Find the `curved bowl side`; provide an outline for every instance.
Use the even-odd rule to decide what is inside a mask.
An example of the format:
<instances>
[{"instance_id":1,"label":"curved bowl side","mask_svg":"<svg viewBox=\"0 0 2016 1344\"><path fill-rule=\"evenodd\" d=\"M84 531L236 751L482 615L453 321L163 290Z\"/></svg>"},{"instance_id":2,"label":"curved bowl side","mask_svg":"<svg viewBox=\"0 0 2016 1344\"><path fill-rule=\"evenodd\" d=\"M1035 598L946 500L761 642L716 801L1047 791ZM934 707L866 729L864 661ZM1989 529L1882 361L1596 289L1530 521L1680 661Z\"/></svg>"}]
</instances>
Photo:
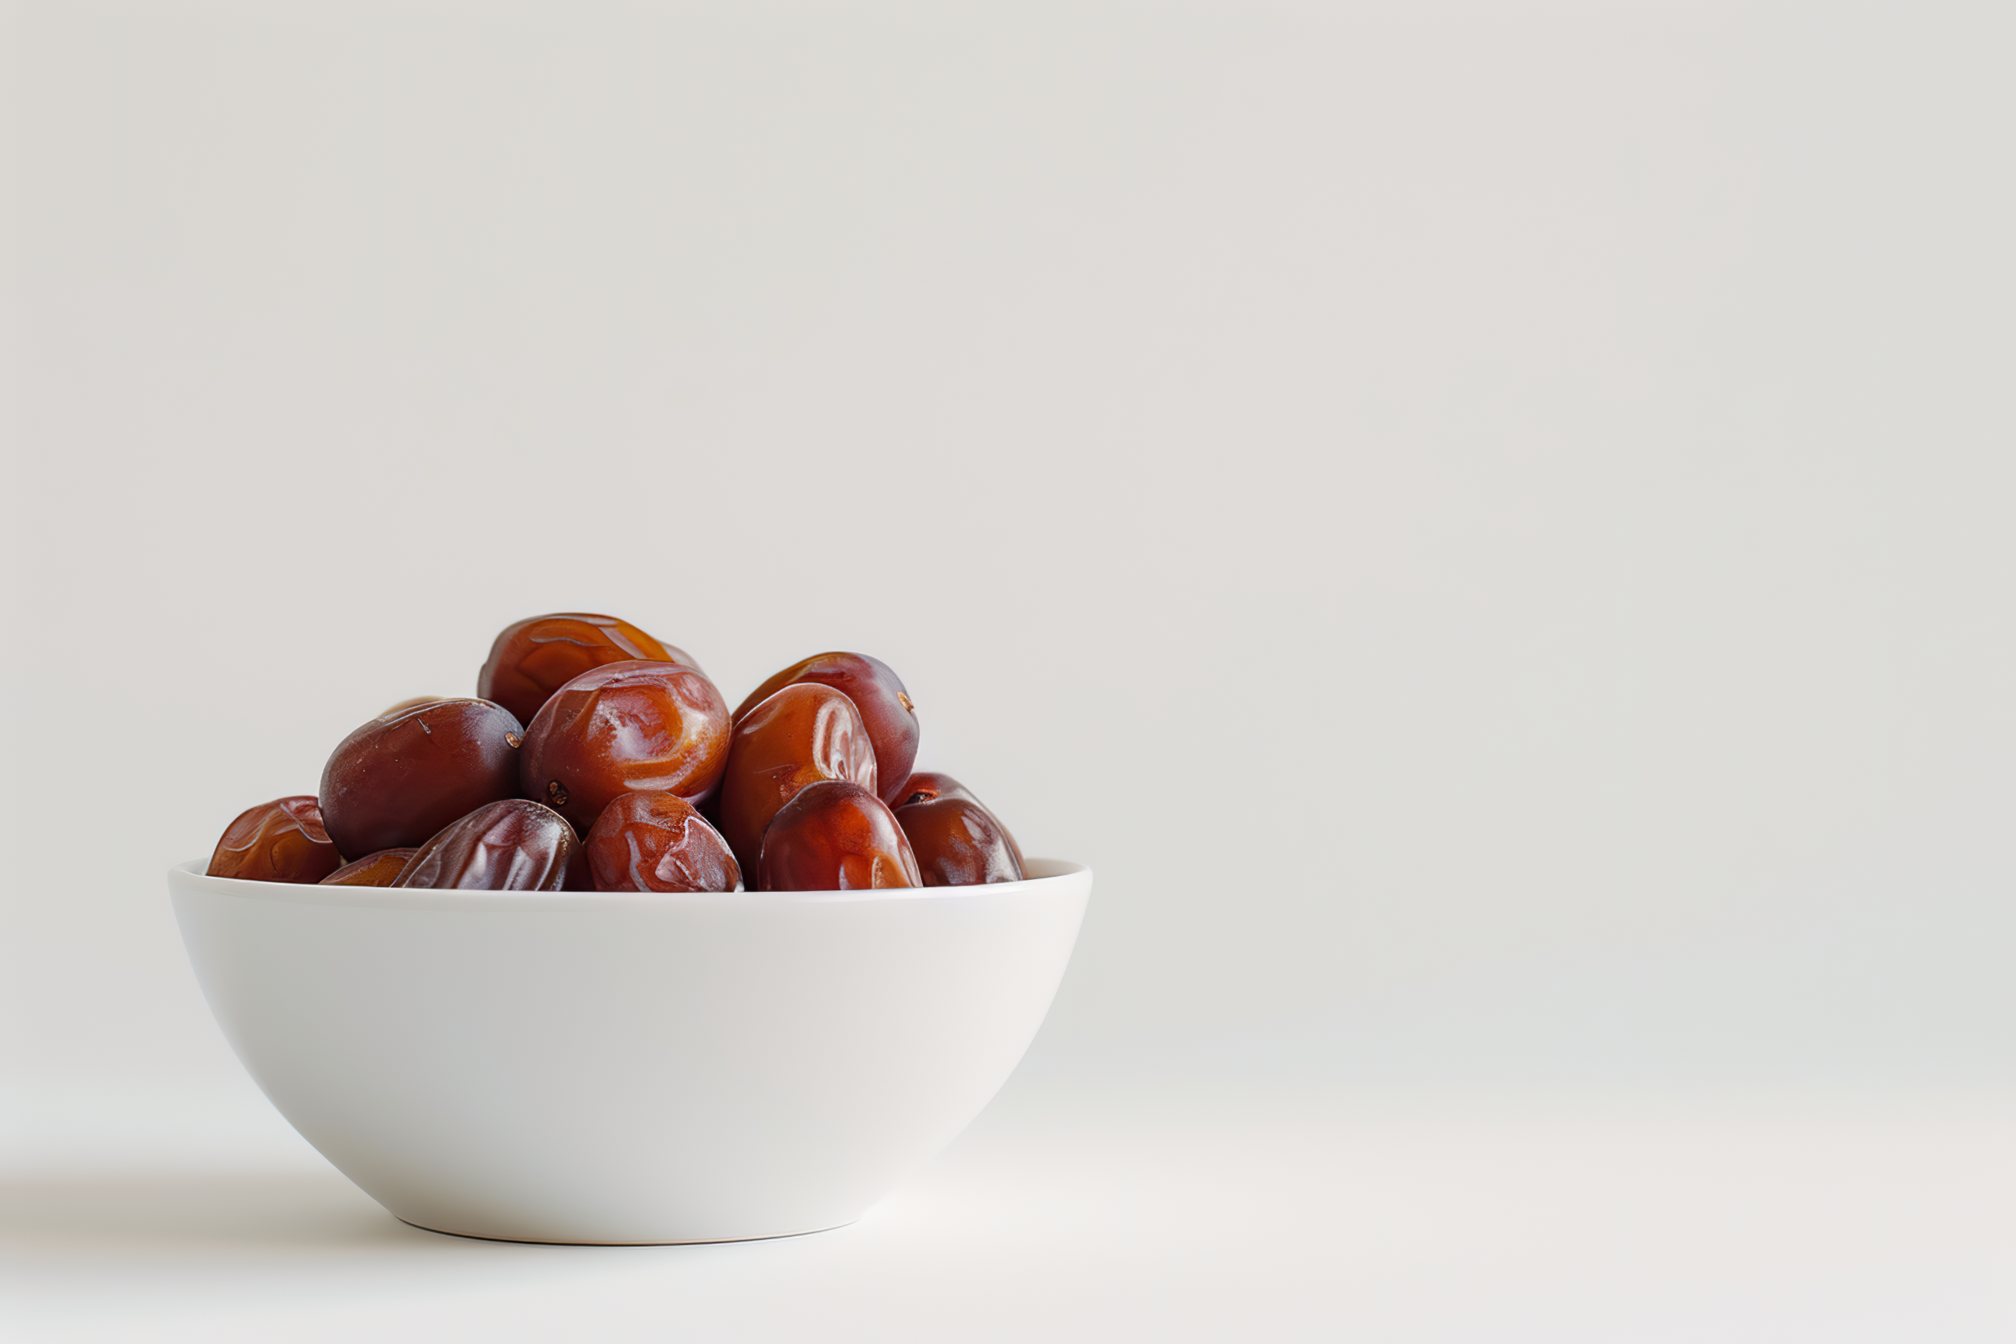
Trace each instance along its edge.
<instances>
[{"instance_id":1,"label":"curved bowl side","mask_svg":"<svg viewBox=\"0 0 2016 1344\"><path fill-rule=\"evenodd\" d=\"M791 1234L850 1222L958 1134L1003 1084L1039 1028L1066 967L1090 890L1090 871L1053 862L1038 881L879 899L657 898L627 902L330 900L325 889L224 881L179 868L168 874L176 912L199 982L228 1041L282 1114L336 1166L401 1219L438 1230L513 1240L624 1243L722 1240Z\"/></svg>"}]
</instances>

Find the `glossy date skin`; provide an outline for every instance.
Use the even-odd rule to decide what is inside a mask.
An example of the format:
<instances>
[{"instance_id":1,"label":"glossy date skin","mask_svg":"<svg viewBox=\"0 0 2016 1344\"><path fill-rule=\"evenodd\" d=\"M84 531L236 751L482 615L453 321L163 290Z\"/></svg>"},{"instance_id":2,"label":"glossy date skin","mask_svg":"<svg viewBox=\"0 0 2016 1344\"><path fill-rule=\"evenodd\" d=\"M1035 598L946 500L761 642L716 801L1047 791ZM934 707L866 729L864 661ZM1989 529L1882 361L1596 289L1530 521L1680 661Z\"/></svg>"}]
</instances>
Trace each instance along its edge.
<instances>
[{"instance_id":1,"label":"glossy date skin","mask_svg":"<svg viewBox=\"0 0 2016 1344\"><path fill-rule=\"evenodd\" d=\"M911 845L925 886L959 886L1024 880L1024 870L1005 830L991 812L968 798L945 797L897 808L894 815Z\"/></svg>"},{"instance_id":2,"label":"glossy date skin","mask_svg":"<svg viewBox=\"0 0 2016 1344\"><path fill-rule=\"evenodd\" d=\"M875 754L883 801L893 803L916 758L920 731L913 703L899 677L886 664L868 655L845 652L827 652L802 660L769 678L739 705L734 717L737 723L770 696L787 685L809 682L830 686L850 697L860 714Z\"/></svg>"},{"instance_id":3,"label":"glossy date skin","mask_svg":"<svg viewBox=\"0 0 2016 1344\"><path fill-rule=\"evenodd\" d=\"M557 613L520 620L499 634L478 676L477 696L502 704L528 726L546 701L565 683L596 667L613 662L635 660L674 662L699 670L696 662L683 650L665 644L634 625L611 616L589 613Z\"/></svg>"},{"instance_id":4,"label":"glossy date skin","mask_svg":"<svg viewBox=\"0 0 2016 1344\"><path fill-rule=\"evenodd\" d=\"M402 873L413 855L417 852L417 848L397 848L380 851L345 865L321 880L322 885L348 885L378 887L390 886Z\"/></svg>"},{"instance_id":5,"label":"glossy date skin","mask_svg":"<svg viewBox=\"0 0 2016 1344\"><path fill-rule=\"evenodd\" d=\"M879 768L863 720L849 696L831 687L812 682L785 686L741 717L733 731L716 812L721 831L746 874L757 870L764 832L780 809L804 787L822 780L847 780L875 792Z\"/></svg>"},{"instance_id":6,"label":"glossy date skin","mask_svg":"<svg viewBox=\"0 0 2016 1344\"><path fill-rule=\"evenodd\" d=\"M519 788L523 795L551 806L583 833L592 828L604 807L626 792L669 792L696 804L708 799L719 784L728 753L729 713L717 687L699 670L667 662L633 660L606 664L574 678L547 701L527 730L519 770Z\"/></svg>"},{"instance_id":7,"label":"glossy date skin","mask_svg":"<svg viewBox=\"0 0 2016 1344\"><path fill-rule=\"evenodd\" d=\"M280 798L245 810L226 827L206 870L207 875L268 882L317 883L342 865L339 849L327 832L315 797L302 795Z\"/></svg>"},{"instance_id":8,"label":"glossy date skin","mask_svg":"<svg viewBox=\"0 0 2016 1344\"><path fill-rule=\"evenodd\" d=\"M913 772L893 808L912 844L928 885L964 885L981 882L1023 880L1027 867L1020 846L998 817L956 779L940 772ZM964 804L918 810L931 803ZM932 880L935 869L943 880Z\"/></svg>"},{"instance_id":9,"label":"glossy date skin","mask_svg":"<svg viewBox=\"0 0 2016 1344\"><path fill-rule=\"evenodd\" d=\"M833 891L917 887L924 883L908 841L887 805L861 785L838 780L814 782L799 791L778 813L764 834L758 886L765 891Z\"/></svg>"},{"instance_id":10,"label":"glossy date skin","mask_svg":"<svg viewBox=\"0 0 2016 1344\"><path fill-rule=\"evenodd\" d=\"M538 804L517 798L485 804L448 826L420 847L390 886L397 888L556 891L563 890L568 867L579 847L575 832L559 814Z\"/></svg>"},{"instance_id":11,"label":"glossy date skin","mask_svg":"<svg viewBox=\"0 0 2016 1344\"><path fill-rule=\"evenodd\" d=\"M725 840L689 802L667 792L628 793L608 804L584 840L595 891L732 892L740 881L740 869Z\"/></svg>"},{"instance_id":12,"label":"glossy date skin","mask_svg":"<svg viewBox=\"0 0 2016 1344\"><path fill-rule=\"evenodd\" d=\"M367 855L384 849L419 846L448 824L487 803L517 795L523 728L504 707L480 699L455 699L428 703L365 724L343 739L325 765L319 797L325 827L344 854Z\"/></svg>"}]
</instances>

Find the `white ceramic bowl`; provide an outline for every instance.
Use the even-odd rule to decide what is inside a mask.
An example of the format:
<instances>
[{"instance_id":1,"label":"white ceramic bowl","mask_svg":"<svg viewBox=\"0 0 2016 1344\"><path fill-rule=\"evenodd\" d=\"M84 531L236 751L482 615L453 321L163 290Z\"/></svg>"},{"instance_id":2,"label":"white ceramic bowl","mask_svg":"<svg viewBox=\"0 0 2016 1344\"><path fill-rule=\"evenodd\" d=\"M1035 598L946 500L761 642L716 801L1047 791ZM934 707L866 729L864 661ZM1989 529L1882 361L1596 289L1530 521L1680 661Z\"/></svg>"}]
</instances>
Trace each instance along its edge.
<instances>
[{"instance_id":1,"label":"white ceramic bowl","mask_svg":"<svg viewBox=\"0 0 2016 1344\"><path fill-rule=\"evenodd\" d=\"M399 1218L428 1229L495 1239L582 1243L656 1243L745 1239L814 1231L852 1221L964 1129L1006 1080L1046 1015L1074 944L1092 881L1085 866L1035 859L1024 883L898 891L692 895L421 891L267 883L207 877L199 860L169 870L170 895L197 978L227 1039L276 1108L330 1161Z\"/></svg>"}]
</instances>

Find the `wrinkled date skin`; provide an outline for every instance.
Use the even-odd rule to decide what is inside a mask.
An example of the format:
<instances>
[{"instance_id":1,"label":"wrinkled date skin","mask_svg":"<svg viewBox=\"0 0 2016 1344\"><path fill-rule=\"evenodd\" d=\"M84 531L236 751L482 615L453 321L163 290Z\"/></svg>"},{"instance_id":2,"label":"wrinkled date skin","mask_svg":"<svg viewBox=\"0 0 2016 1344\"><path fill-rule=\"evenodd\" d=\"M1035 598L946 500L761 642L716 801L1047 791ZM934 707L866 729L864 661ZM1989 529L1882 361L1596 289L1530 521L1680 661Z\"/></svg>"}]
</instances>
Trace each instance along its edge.
<instances>
[{"instance_id":1,"label":"wrinkled date skin","mask_svg":"<svg viewBox=\"0 0 2016 1344\"><path fill-rule=\"evenodd\" d=\"M431 702L361 726L342 741L326 763L319 796L325 827L344 854L367 855L383 849L418 846L452 822L487 803L517 795L523 730L518 720L502 706L475 698Z\"/></svg>"},{"instance_id":2,"label":"wrinkled date skin","mask_svg":"<svg viewBox=\"0 0 2016 1344\"><path fill-rule=\"evenodd\" d=\"M527 729L519 772L521 794L553 807L584 833L591 828L604 807L625 792L667 792L699 804L718 786L728 754L729 718L725 702L712 682L695 668L667 662L633 660L606 664L574 678L549 699Z\"/></svg>"},{"instance_id":3,"label":"wrinkled date skin","mask_svg":"<svg viewBox=\"0 0 2016 1344\"><path fill-rule=\"evenodd\" d=\"M805 659L765 680L738 708L734 717L737 722L786 685L809 682L833 687L852 699L865 725L876 758L882 801L892 803L909 775L917 753L920 729L913 704L900 678L882 661L859 653L828 652Z\"/></svg>"},{"instance_id":4,"label":"wrinkled date skin","mask_svg":"<svg viewBox=\"0 0 2016 1344\"><path fill-rule=\"evenodd\" d=\"M575 833L563 817L543 806L521 799L510 799L481 806L422 844L392 885L397 888L556 891L563 890L567 869L579 846Z\"/></svg>"},{"instance_id":5,"label":"wrinkled date skin","mask_svg":"<svg viewBox=\"0 0 2016 1344\"><path fill-rule=\"evenodd\" d=\"M956 779L940 772L913 772L894 804L895 814L911 842L928 885L964 885L982 882L1024 880L1027 864L1018 843L996 815ZM923 804L938 802L961 803L967 807L913 811ZM990 875L954 877L953 873L975 874L983 871ZM1005 849L1006 863L1002 862L998 850ZM933 880L934 868L944 880ZM991 875L1011 871L1013 876Z\"/></svg>"},{"instance_id":6,"label":"wrinkled date skin","mask_svg":"<svg viewBox=\"0 0 2016 1344\"><path fill-rule=\"evenodd\" d=\"M391 886L402 873L411 857L417 852L417 848L397 848L380 851L345 865L321 880L322 885L349 885L379 887Z\"/></svg>"},{"instance_id":7,"label":"wrinkled date skin","mask_svg":"<svg viewBox=\"0 0 2016 1344\"><path fill-rule=\"evenodd\" d=\"M682 650L665 644L634 625L611 616L588 613L558 613L520 620L499 634L478 676L477 696L503 705L528 726L544 703L566 683L596 667L618 661L642 660L678 663L699 670L696 662Z\"/></svg>"},{"instance_id":8,"label":"wrinkled date skin","mask_svg":"<svg viewBox=\"0 0 2016 1344\"><path fill-rule=\"evenodd\" d=\"M887 805L866 788L848 781L821 781L803 787L776 815L763 838L758 887L767 891L838 891L922 886L923 880L910 845Z\"/></svg>"},{"instance_id":9,"label":"wrinkled date skin","mask_svg":"<svg viewBox=\"0 0 2016 1344\"><path fill-rule=\"evenodd\" d=\"M584 841L596 891L732 892L740 880L740 869L725 840L689 802L667 792L627 793L607 805Z\"/></svg>"},{"instance_id":10,"label":"wrinkled date skin","mask_svg":"<svg viewBox=\"0 0 2016 1344\"><path fill-rule=\"evenodd\" d=\"M208 875L270 882L317 883L342 865L338 846L330 839L315 797L303 795L282 798L250 808L233 820L222 835L206 871Z\"/></svg>"},{"instance_id":11,"label":"wrinkled date skin","mask_svg":"<svg viewBox=\"0 0 2016 1344\"><path fill-rule=\"evenodd\" d=\"M805 786L823 780L847 780L875 792L878 779L878 764L859 711L847 695L824 684L800 683L783 687L740 718L733 731L717 809L721 831L746 874L757 870L764 832L780 809Z\"/></svg>"}]
</instances>

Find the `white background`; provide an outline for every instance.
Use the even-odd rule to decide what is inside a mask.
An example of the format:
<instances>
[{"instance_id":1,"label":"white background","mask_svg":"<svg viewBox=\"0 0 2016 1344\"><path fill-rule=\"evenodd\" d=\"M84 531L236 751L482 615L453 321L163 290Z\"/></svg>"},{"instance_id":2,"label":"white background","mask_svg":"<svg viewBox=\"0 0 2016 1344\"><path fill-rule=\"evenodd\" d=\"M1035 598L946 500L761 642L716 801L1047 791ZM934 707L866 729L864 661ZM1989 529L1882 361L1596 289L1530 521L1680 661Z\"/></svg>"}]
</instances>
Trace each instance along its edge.
<instances>
[{"instance_id":1,"label":"white background","mask_svg":"<svg viewBox=\"0 0 2016 1344\"><path fill-rule=\"evenodd\" d=\"M13 4L4 16L5 831L0 1083L7 1099L5 1246L37 1332L262 1331L476 1320L535 1333L590 1309L608 1335L1117 1338L1138 1330L1295 1338L1908 1338L2007 1338L2016 1108L2016 527L2015 24L1994 5L454 4ZM1029 851L1091 862L1099 883L1072 973L1024 1071L978 1127L859 1229L796 1243L601 1260L408 1235L308 1154L243 1080L193 988L159 876L254 801L312 789L333 742L391 700L468 691L498 627L555 608L614 612L695 653L733 702L775 668L821 648L864 649L896 666L920 704L923 766L954 772L1003 813Z\"/></svg>"}]
</instances>

